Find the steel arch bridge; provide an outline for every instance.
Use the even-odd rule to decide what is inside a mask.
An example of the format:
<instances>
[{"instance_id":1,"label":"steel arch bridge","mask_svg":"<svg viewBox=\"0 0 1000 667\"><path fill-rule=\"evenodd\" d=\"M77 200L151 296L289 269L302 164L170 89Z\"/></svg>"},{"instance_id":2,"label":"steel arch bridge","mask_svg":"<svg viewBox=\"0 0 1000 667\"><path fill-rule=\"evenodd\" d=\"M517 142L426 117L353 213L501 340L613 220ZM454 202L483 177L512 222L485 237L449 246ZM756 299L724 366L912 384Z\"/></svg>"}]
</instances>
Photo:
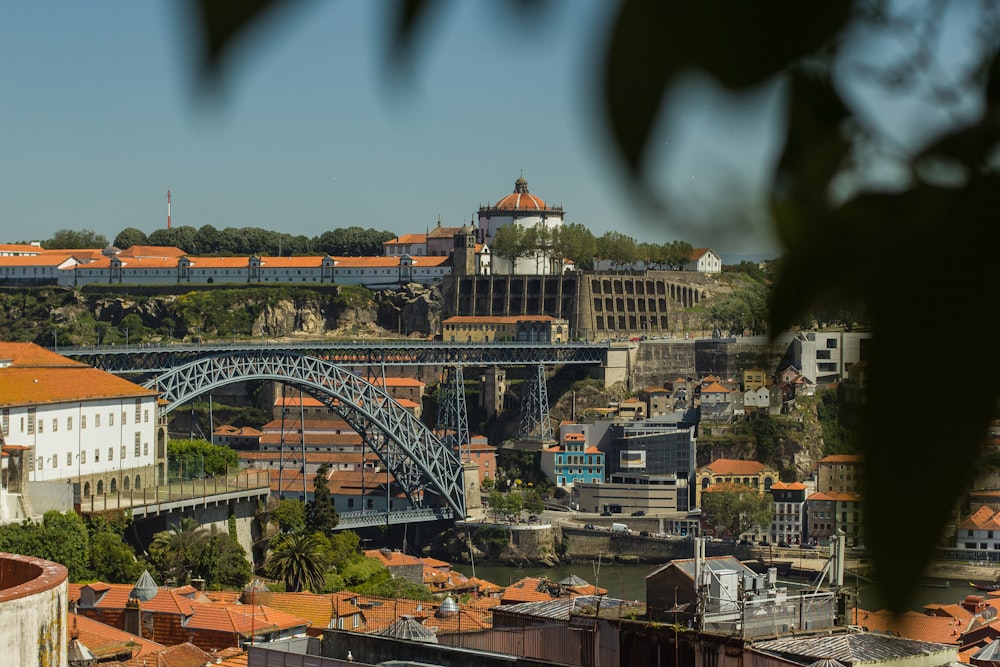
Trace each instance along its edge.
<instances>
[{"instance_id":1,"label":"steel arch bridge","mask_svg":"<svg viewBox=\"0 0 1000 667\"><path fill-rule=\"evenodd\" d=\"M427 427L380 388L349 371L330 362L287 350L251 349L226 352L200 358L167 371L144 383L145 387L158 390L167 403L161 410L166 414L194 397L228 384L254 379L275 380L301 390L322 402L358 432L367 446L376 453L393 475L413 505L422 505L424 491L436 494L460 518L466 517L463 467L456 452L449 448Z\"/></svg>"}]
</instances>

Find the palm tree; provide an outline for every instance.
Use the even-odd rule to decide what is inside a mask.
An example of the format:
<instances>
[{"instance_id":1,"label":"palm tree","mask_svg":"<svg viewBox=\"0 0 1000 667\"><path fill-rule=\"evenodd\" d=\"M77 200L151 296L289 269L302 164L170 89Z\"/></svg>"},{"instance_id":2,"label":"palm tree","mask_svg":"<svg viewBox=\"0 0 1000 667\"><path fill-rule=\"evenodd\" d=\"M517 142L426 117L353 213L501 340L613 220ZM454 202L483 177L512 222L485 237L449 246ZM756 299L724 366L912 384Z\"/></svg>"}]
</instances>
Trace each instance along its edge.
<instances>
[{"instance_id":1,"label":"palm tree","mask_svg":"<svg viewBox=\"0 0 1000 667\"><path fill-rule=\"evenodd\" d=\"M200 553L208 541L210 534L208 530L200 525L194 518L186 517L169 529L155 534L149 550L151 558L163 575L164 579L171 578L178 585L186 584L190 577L190 571L197 561Z\"/></svg>"},{"instance_id":2,"label":"palm tree","mask_svg":"<svg viewBox=\"0 0 1000 667\"><path fill-rule=\"evenodd\" d=\"M266 568L270 576L282 579L288 592L300 592L306 587L315 592L323 591L325 583L325 575L330 566L329 558L321 537L317 534L297 533L288 536L277 545L268 559Z\"/></svg>"}]
</instances>

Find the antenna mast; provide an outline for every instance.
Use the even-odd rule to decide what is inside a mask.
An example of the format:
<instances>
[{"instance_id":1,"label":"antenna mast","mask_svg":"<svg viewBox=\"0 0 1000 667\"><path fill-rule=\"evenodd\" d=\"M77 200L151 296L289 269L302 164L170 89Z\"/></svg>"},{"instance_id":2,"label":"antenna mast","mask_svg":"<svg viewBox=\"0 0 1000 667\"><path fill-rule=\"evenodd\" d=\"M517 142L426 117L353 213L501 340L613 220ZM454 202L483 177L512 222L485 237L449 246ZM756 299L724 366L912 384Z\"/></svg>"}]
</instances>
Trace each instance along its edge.
<instances>
[{"instance_id":1,"label":"antenna mast","mask_svg":"<svg viewBox=\"0 0 1000 667\"><path fill-rule=\"evenodd\" d=\"M167 196L167 229L171 229L171 192L168 187Z\"/></svg>"}]
</instances>

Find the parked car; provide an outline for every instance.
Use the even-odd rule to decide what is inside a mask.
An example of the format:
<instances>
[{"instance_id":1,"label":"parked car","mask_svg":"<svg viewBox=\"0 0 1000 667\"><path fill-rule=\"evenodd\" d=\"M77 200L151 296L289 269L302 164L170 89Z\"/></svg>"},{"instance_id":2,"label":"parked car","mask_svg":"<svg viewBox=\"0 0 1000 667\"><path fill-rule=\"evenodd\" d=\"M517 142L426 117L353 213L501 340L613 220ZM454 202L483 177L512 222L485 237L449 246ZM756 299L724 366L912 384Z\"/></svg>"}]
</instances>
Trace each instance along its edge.
<instances>
[{"instance_id":1,"label":"parked car","mask_svg":"<svg viewBox=\"0 0 1000 667\"><path fill-rule=\"evenodd\" d=\"M528 522L531 523L536 523L540 520L539 519L537 515L530 515L528 518Z\"/></svg>"},{"instance_id":2,"label":"parked car","mask_svg":"<svg viewBox=\"0 0 1000 667\"><path fill-rule=\"evenodd\" d=\"M593 524L587 524L583 527L587 530L596 530L597 526Z\"/></svg>"},{"instance_id":3,"label":"parked car","mask_svg":"<svg viewBox=\"0 0 1000 667\"><path fill-rule=\"evenodd\" d=\"M789 544L785 541L784 542L783 540L778 542L777 546L780 548L788 548Z\"/></svg>"},{"instance_id":4,"label":"parked car","mask_svg":"<svg viewBox=\"0 0 1000 667\"><path fill-rule=\"evenodd\" d=\"M602 512L601 512L600 516L604 517L608 517L612 516L612 513L610 511L606 510Z\"/></svg>"},{"instance_id":5,"label":"parked car","mask_svg":"<svg viewBox=\"0 0 1000 667\"><path fill-rule=\"evenodd\" d=\"M642 531L638 534L642 537L650 537L651 535L650 531L644 530Z\"/></svg>"},{"instance_id":6,"label":"parked car","mask_svg":"<svg viewBox=\"0 0 1000 667\"><path fill-rule=\"evenodd\" d=\"M631 516L638 517L646 516L644 515L646 514L644 510L643 510L632 511Z\"/></svg>"}]
</instances>

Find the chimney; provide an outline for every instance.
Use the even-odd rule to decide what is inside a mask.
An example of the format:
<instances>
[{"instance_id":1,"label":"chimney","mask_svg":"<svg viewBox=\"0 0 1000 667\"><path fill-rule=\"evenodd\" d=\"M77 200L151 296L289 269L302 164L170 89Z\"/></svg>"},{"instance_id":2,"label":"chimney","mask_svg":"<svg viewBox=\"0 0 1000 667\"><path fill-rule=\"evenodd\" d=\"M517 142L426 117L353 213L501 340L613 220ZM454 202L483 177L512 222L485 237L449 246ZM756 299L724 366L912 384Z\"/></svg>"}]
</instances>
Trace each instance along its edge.
<instances>
[{"instance_id":1,"label":"chimney","mask_svg":"<svg viewBox=\"0 0 1000 667\"><path fill-rule=\"evenodd\" d=\"M131 597L127 601L124 616L124 625L123 629L127 632L142 638L141 610L139 598Z\"/></svg>"}]
</instances>

